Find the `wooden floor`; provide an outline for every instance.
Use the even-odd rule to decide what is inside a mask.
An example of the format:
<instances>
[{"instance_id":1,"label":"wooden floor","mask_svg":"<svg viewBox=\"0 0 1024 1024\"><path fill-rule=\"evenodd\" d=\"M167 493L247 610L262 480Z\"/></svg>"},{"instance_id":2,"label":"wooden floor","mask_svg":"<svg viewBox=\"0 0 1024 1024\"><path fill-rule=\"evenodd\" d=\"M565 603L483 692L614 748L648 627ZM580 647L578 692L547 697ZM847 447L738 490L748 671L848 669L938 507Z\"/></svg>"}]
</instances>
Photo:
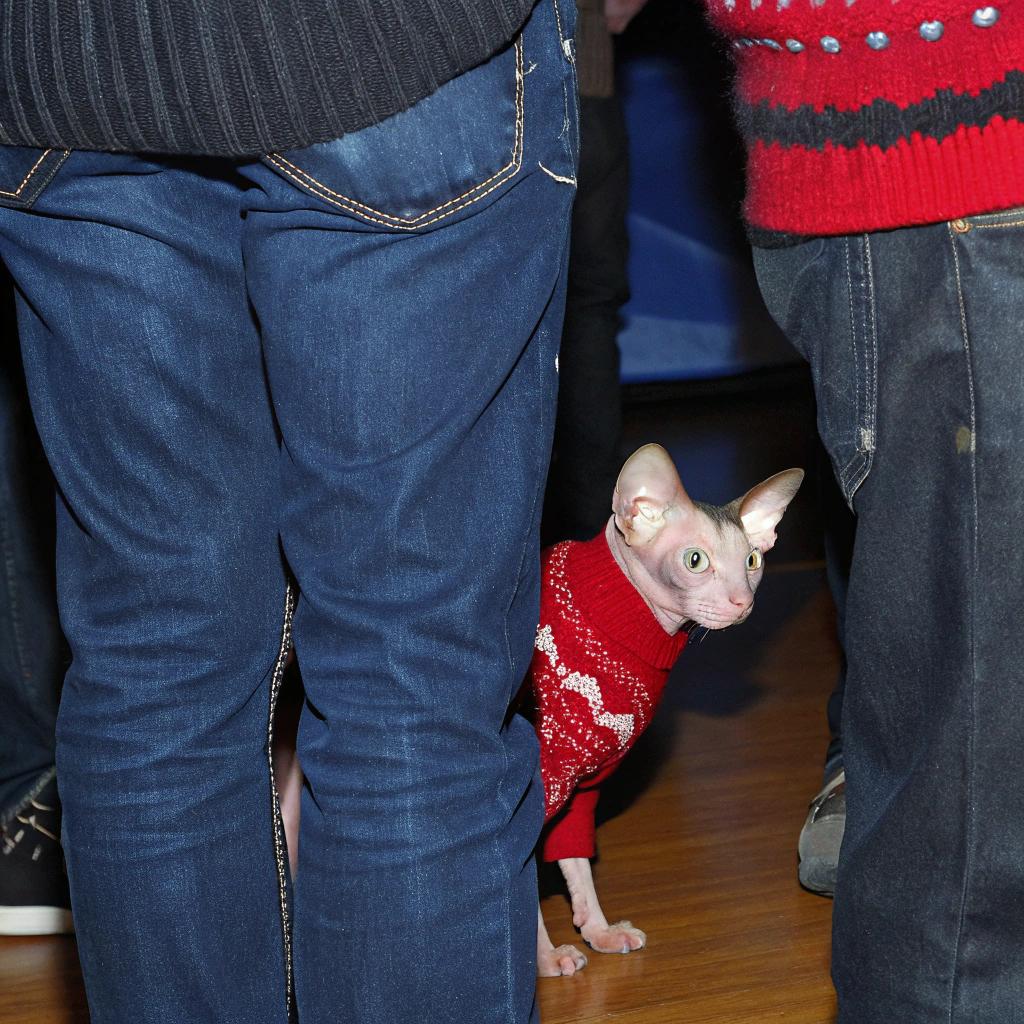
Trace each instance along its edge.
<instances>
[{"instance_id":1,"label":"wooden floor","mask_svg":"<svg viewBox=\"0 0 1024 1024\"><path fill-rule=\"evenodd\" d=\"M797 883L795 845L807 801L819 784L824 700L835 673L835 656L830 642L831 608L820 569L773 566L753 619L732 635L713 635L680 659L659 715L622 770L613 817L599 828L598 890L609 919L628 918L649 935L647 948L627 956L594 954L580 976L539 981L543 1024L614 1022L621 1024L742 1024L783 1021L792 1024L825 1024L834 1018L834 1002L828 977L830 901L802 891ZM554 943L576 941L565 900L552 883L542 906Z\"/></svg>"},{"instance_id":2,"label":"wooden floor","mask_svg":"<svg viewBox=\"0 0 1024 1024\"><path fill-rule=\"evenodd\" d=\"M604 795L597 886L609 917L630 919L648 933L648 948L626 956L591 954L589 966L575 978L543 979L539 984L543 1024L759 1024L830 1024L835 1014L828 972L831 901L801 891L796 880L796 840L808 800L818 786L824 746L824 705L837 668L832 615L821 562L814 471L782 525L752 619L685 652L675 670L661 712ZM792 464L814 469L812 414L804 382L768 381L730 396L693 392L630 405L628 421L630 441L659 440L671 448L692 496L717 502L735 497L757 481ZM0 939L0 1020L7 1024L84 1024L88 1020L72 939ZM543 876L545 917L555 943L577 941L556 877Z\"/></svg>"}]
</instances>

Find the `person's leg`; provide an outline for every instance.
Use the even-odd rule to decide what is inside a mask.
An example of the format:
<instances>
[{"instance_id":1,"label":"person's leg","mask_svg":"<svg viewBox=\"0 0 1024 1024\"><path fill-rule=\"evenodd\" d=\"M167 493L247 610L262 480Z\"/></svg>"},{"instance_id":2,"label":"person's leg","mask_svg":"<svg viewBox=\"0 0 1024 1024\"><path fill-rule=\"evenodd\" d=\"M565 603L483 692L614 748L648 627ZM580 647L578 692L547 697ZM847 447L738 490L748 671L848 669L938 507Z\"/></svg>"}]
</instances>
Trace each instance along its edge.
<instances>
[{"instance_id":1,"label":"person's leg","mask_svg":"<svg viewBox=\"0 0 1024 1024\"><path fill-rule=\"evenodd\" d=\"M93 1022L282 1022L287 1018L280 880L284 860L275 855L267 747L269 691L281 640L285 585L277 537L278 446L242 270L239 183L219 164L143 160L127 156L72 153L30 209L0 209L0 247L17 285L23 353L35 418L58 485L58 573L60 610L73 658L63 691L57 730L57 766L64 811L64 838L80 952ZM5 196L14 196L26 151L2 150Z\"/></svg>"},{"instance_id":2,"label":"person's leg","mask_svg":"<svg viewBox=\"0 0 1024 1024\"><path fill-rule=\"evenodd\" d=\"M566 313L559 359L559 393L553 461L549 477L545 513L545 535L553 539L589 539L602 529L610 514L612 494L621 462L620 445L622 424L619 350L617 336L621 325L620 308L630 298L627 272L628 142L621 100L615 97L580 99L580 159L577 196L573 211Z\"/></svg>"},{"instance_id":3,"label":"person's leg","mask_svg":"<svg viewBox=\"0 0 1024 1024\"><path fill-rule=\"evenodd\" d=\"M298 749L305 776L295 910L296 993L301 1020L396 1024L524 1024L535 1012L536 882L532 854L543 816L534 730L509 708L529 662L538 614L538 523L552 427L575 143L572 74L551 0L542 0L517 45L374 129L247 169L264 191L247 216L246 263L250 290L264 335L269 377L283 444L283 548L300 590L293 635L307 698Z\"/></svg>"},{"instance_id":4,"label":"person's leg","mask_svg":"<svg viewBox=\"0 0 1024 1024\"><path fill-rule=\"evenodd\" d=\"M822 478L822 509L824 520L824 543L827 578L836 613L836 629L840 652L840 665L835 684L826 704L826 717L829 735L823 770L823 783L828 783L843 767L841 721L847 669L846 648L846 603L856 526L856 519L846 502L830 469L823 449L819 446L823 453L820 459Z\"/></svg>"},{"instance_id":5,"label":"person's leg","mask_svg":"<svg viewBox=\"0 0 1024 1024\"><path fill-rule=\"evenodd\" d=\"M0 357L0 543L4 570L0 578L0 684L4 713L0 718L0 823L8 820L11 812L43 785L54 764L54 731L61 684L68 659L58 620L54 572L55 487L32 422L19 351L13 334L14 322L11 314L8 341ZM14 302L9 279L0 273L0 288L4 288L3 307Z\"/></svg>"},{"instance_id":6,"label":"person's leg","mask_svg":"<svg viewBox=\"0 0 1024 1024\"><path fill-rule=\"evenodd\" d=\"M948 1013L951 1024L1021 1024L1024 1020L1024 962L1018 953L1024 946L1024 791L1008 777L1024 748L1024 663L1020 660L1020 582L1024 577L1024 546L1020 541L1019 518L1024 505L1024 366L1019 345L1024 314L1024 209L951 223L943 240L971 401L963 420L946 419L946 452L953 451L961 476L970 475L970 502L961 504L955 526L968 535L962 572L969 578L959 590L969 655L958 724L964 732L964 768L959 781L965 821L956 836L965 863L956 906L956 943ZM948 788L935 785L935 798L949 800ZM948 477L935 484L949 487Z\"/></svg>"},{"instance_id":7,"label":"person's leg","mask_svg":"<svg viewBox=\"0 0 1024 1024\"><path fill-rule=\"evenodd\" d=\"M836 482L823 447L819 446L822 477L820 495L823 518L827 578L836 613L840 663L834 688L827 701L826 710L829 738L825 756L821 787L813 798L798 840L798 875L801 885L811 891L830 896L834 893L840 848L845 827L846 808L841 721L847 671L845 631L846 601L856 522Z\"/></svg>"},{"instance_id":8,"label":"person's leg","mask_svg":"<svg viewBox=\"0 0 1024 1024\"><path fill-rule=\"evenodd\" d=\"M1024 374L1016 349L1024 291L1019 259L1024 241L1018 216L1005 228L987 223L961 233L946 225L806 243L791 250L757 252L759 276L774 315L810 359L815 371L821 429L845 492L855 503L858 519L846 615L848 670L842 726L847 782L847 820L836 891L833 968L843 1024L882 1024L897 1020L954 1024L1010 1024L1024 1020L1024 969L1016 952L1024 941L1024 796L1006 775L1024 741L1024 673L1016 656L1016 582L1024 572L1024 553L1016 537L1016 513L1024 502L1024 420L1019 413Z\"/></svg>"},{"instance_id":9,"label":"person's leg","mask_svg":"<svg viewBox=\"0 0 1024 1024\"><path fill-rule=\"evenodd\" d=\"M68 658L57 615L54 563L55 494L53 481L32 423L21 360L15 336L13 287L6 273L0 272L0 320L7 328L8 343L0 353L0 553L3 569L0 579L0 733L0 934L41 934L71 930L66 879L59 847L60 815L55 779L55 727L60 690Z\"/></svg>"}]
</instances>

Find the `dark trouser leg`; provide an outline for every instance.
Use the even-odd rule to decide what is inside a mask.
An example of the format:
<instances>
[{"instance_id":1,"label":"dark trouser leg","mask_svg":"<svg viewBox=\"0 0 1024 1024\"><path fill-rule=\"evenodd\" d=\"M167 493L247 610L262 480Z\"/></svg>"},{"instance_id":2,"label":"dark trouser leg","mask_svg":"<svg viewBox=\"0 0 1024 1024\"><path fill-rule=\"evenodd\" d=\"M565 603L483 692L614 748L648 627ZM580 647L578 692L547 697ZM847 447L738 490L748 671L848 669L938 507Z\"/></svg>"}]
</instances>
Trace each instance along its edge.
<instances>
[{"instance_id":1,"label":"dark trouser leg","mask_svg":"<svg viewBox=\"0 0 1024 1024\"><path fill-rule=\"evenodd\" d=\"M68 659L57 613L54 555L55 490L32 420L16 338L12 285L6 274L0 274L2 325L7 329L0 361L0 620L0 755L0 825L4 824L53 777L54 735L60 689Z\"/></svg>"},{"instance_id":2,"label":"dark trouser leg","mask_svg":"<svg viewBox=\"0 0 1024 1024\"><path fill-rule=\"evenodd\" d=\"M619 98L582 98L580 102L581 151L577 195L573 211L566 313L559 360L559 391L554 453L545 512L545 532L553 540L569 538L589 539L602 528L610 514L612 494L620 465L621 404L617 336L620 326L619 309L629 297L627 262L628 155L625 122Z\"/></svg>"},{"instance_id":3,"label":"dark trouser leg","mask_svg":"<svg viewBox=\"0 0 1024 1024\"><path fill-rule=\"evenodd\" d=\"M837 772L843 765L841 719L846 680L847 662L845 645L846 605L850 566L854 541L856 521L845 501L823 454L820 460L822 464L822 509L824 520L824 540L828 583L836 610L837 632L840 648L840 666L835 685L827 703L827 719L829 738L824 767L824 783Z\"/></svg>"},{"instance_id":4,"label":"dark trouser leg","mask_svg":"<svg viewBox=\"0 0 1024 1024\"><path fill-rule=\"evenodd\" d=\"M1024 742L1024 671L1016 654L1020 621L1018 583L1024 572L1016 520L1024 500L1024 418L1020 413L1024 382L1018 340L1023 294L1020 217L978 218L964 234L946 225L805 243L790 250L758 253L759 277L774 315L813 363L821 429L845 492L854 499L858 521L846 616L849 669L843 716L848 815L835 904L833 970L843 1024L889 1024L893 1021L1011 1024L1024 1020L1024 972L1017 952L1024 943L1024 794L1007 776Z\"/></svg>"},{"instance_id":5,"label":"dark trouser leg","mask_svg":"<svg viewBox=\"0 0 1024 1024\"><path fill-rule=\"evenodd\" d=\"M75 152L30 209L0 209L0 247L20 290L19 325L33 410L58 486L58 580L61 615L73 654L57 720L57 760L64 811L64 841L81 957L93 1024L176 1021L265 1024L286 1020L285 961L266 745L271 678L280 640L285 584L276 529L278 446L268 400L258 334L250 314L241 262L239 187L230 168L214 161L150 161L130 156Z\"/></svg>"},{"instance_id":6,"label":"dark trouser leg","mask_svg":"<svg viewBox=\"0 0 1024 1024\"><path fill-rule=\"evenodd\" d=\"M5 329L0 362L0 709L0 883L0 934L46 934L71 930L67 884L59 844L60 814L55 765L55 732L59 696L69 657L58 620L55 575L55 488L33 424L16 336L13 285L5 272L0 274L0 322Z\"/></svg>"},{"instance_id":7,"label":"dark trouser leg","mask_svg":"<svg viewBox=\"0 0 1024 1024\"><path fill-rule=\"evenodd\" d=\"M297 1004L303 1022L349 1021L365 1024L522 1024L535 1017L537 879L532 854L543 817L535 732L508 708L529 663L538 618L540 502L550 451L575 156L572 75L550 0L543 0L528 20L521 42L389 121L358 134L243 169L258 186L246 219L246 274L264 338L270 387L282 436L282 542L299 588L294 641L307 697L297 743L305 775L294 919Z\"/></svg>"}]
</instances>

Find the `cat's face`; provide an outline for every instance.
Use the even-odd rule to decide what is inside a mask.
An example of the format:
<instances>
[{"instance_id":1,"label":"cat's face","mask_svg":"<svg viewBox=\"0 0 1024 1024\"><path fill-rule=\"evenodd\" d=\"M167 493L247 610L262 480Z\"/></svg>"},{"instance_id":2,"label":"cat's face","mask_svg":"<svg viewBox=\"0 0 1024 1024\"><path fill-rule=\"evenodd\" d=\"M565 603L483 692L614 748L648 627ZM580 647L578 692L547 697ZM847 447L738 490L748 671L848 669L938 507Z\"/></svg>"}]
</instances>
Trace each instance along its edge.
<instances>
[{"instance_id":1,"label":"cat's face","mask_svg":"<svg viewBox=\"0 0 1024 1024\"><path fill-rule=\"evenodd\" d=\"M775 528L802 481L803 471L795 468L775 475L726 506L710 506L690 500L666 451L658 445L646 445L629 458L620 473L613 501L614 512L607 537L617 560L664 627L673 633L690 620L709 629L722 629L745 620L753 608L753 597L764 571L764 554L775 544Z\"/></svg>"},{"instance_id":2,"label":"cat's face","mask_svg":"<svg viewBox=\"0 0 1024 1024\"><path fill-rule=\"evenodd\" d=\"M680 621L691 620L710 629L721 629L746 620L753 607L754 593L763 575L763 552L747 537L739 523L731 522L721 514L726 510L713 509L710 513L695 505L669 520L655 543L642 556L652 580L660 584L662 603Z\"/></svg>"}]
</instances>

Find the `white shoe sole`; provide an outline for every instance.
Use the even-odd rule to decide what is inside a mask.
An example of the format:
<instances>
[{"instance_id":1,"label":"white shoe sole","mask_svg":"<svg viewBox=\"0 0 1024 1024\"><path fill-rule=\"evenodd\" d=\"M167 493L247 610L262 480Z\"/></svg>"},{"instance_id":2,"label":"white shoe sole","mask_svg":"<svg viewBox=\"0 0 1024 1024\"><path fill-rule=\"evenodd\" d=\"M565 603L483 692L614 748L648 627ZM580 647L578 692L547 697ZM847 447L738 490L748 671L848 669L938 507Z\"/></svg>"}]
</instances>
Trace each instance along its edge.
<instances>
[{"instance_id":1,"label":"white shoe sole","mask_svg":"<svg viewBox=\"0 0 1024 1024\"><path fill-rule=\"evenodd\" d=\"M0 910L0 935L15 936L68 934L74 932L71 910L56 907L40 906L2 906Z\"/></svg>"}]
</instances>

